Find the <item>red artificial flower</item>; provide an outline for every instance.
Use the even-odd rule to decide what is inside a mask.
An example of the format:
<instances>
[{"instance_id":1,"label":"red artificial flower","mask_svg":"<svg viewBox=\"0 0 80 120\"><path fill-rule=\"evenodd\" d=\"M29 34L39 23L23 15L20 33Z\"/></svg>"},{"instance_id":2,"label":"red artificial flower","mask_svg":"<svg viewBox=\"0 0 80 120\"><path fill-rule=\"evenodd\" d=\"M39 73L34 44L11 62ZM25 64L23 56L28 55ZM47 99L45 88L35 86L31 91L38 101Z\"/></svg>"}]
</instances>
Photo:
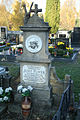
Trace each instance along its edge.
<instances>
[{"instance_id":1,"label":"red artificial flower","mask_svg":"<svg viewBox=\"0 0 80 120\"><path fill-rule=\"evenodd\" d=\"M57 48L57 46L54 47Z\"/></svg>"}]
</instances>

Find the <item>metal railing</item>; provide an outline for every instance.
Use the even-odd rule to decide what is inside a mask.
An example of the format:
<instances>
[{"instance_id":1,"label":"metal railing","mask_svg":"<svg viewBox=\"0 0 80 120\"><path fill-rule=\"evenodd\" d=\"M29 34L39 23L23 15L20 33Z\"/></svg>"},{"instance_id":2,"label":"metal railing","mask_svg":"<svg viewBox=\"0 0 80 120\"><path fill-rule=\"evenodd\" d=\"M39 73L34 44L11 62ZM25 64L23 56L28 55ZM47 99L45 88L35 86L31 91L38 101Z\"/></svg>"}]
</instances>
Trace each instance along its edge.
<instances>
[{"instance_id":1,"label":"metal railing","mask_svg":"<svg viewBox=\"0 0 80 120\"><path fill-rule=\"evenodd\" d=\"M65 120L67 115L67 113L69 109L70 103L71 89L71 79L69 83L69 84L65 91L63 92L60 104L59 108L57 112L54 116L52 120Z\"/></svg>"}]
</instances>

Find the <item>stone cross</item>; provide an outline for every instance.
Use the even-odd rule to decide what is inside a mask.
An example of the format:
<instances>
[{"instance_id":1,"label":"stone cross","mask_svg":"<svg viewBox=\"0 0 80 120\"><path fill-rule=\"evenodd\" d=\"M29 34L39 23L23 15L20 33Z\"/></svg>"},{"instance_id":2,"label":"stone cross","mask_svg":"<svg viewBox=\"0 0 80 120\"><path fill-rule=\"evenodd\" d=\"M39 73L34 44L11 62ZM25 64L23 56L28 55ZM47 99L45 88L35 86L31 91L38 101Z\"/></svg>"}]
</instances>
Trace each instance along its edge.
<instances>
[{"instance_id":1,"label":"stone cross","mask_svg":"<svg viewBox=\"0 0 80 120\"><path fill-rule=\"evenodd\" d=\"M38 5L36 3L35 5L35 9L32 9L31 12L34 12L36 15L38 12L42 12L42 9L38 9Z\"/></svg>"}]
</instances>

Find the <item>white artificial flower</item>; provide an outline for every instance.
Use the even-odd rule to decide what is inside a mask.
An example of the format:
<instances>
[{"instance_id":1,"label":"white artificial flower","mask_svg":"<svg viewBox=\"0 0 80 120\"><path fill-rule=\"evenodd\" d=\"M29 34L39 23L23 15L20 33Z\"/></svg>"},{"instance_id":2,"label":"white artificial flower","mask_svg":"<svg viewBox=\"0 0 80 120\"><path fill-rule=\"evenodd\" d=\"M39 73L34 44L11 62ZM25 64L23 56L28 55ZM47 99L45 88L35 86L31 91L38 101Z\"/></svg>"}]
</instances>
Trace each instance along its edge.
<instances>
[{"instance_id":1,"label":"white artificial flower","mask_svg":"<svg viewBox=\"0 0 80 120\"><path fill-rule=\"evenodd\" d=\"M28 90L32 91L34 89L30 86L28 86Z\"/></svg>"},{"instance_id":2,"label":"white artificial flower","mask_svg":"<svg viewBox=\"0 0 80 120\"><path fill-rule=\"evenodd\" d=\"M23 93L29 90L27 88L23 88L22 91Z\"/></svg>"},{"instance_id":3,"label":"white artificial flower","mask_svg":"<svg viewBox=\"0 0 80 120\"><path fill-rule=\"evenodd\" d=\"M0 102L3 102L3 98L0 98Z\"/></svg>"},{"instance_id":4,"label":"white artificial flower","mask_svg":"<svg viewBox=\"0 0 80 120\"><path fill-rule=\"evenodd\" d=\"M5 93L8 93L9 92L9 88L6 88L5 91Z\"/></svg>"},{"instance_id":5,"label":"white artificial flower","mask_svg":"<svg viewBox=\"0 0 80 120\"><path fill-rule=\"evenodd\" d=\"M9 90L12 91L12 89L13 88L9 87Z\"/></svg>"},{"instance_id":6,"label":"white artificial flower","mask_svg":"<svg viewBox=\"0 0 80 120\"><path fill-rule=\"evenodd\" d=\"M0 87L0 95L2 95L3 91L2 87Z\"/></svg>"},{"instance_id":7,"label":"white artificial flower","mask_svg":"<svg viewBox=\"0 0 80 120\"><path fill-rule=\"evenodd\" d=\"M9 93L7 92L12 91L12 88L10 87L5 89L5 93Z\"/></svg>"},{"instance_id":8,"label":"white artificial flower","mask_svg":"<svg viewBox=\"0 0 80 120\"><path fill-rule=\"evenodd\" d=\"M19 87L18 85L17 91L18 91L22 90L23 86L21 84Z\"/></svg>"},{"instance_id":9,"label":"white artificial flower","mask_svg":"<svg viewBox=\"0 0 80 120\"><path fill-rule=\"evenodd\" d=\"M8 97L6 96L2 99L5 101L9 100L8 99Z\"/></svg>"}]
</instances>

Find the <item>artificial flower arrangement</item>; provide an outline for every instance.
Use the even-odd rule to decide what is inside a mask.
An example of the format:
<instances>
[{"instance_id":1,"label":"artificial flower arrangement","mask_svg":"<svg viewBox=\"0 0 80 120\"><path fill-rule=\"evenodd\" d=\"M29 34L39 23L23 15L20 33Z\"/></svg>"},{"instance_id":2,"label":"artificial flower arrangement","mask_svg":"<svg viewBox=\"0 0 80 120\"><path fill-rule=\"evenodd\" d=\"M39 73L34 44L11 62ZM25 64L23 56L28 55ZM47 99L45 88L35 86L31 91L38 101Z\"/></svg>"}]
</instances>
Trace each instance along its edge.
<instances>
[{"instance_id":1,"label":"artificial flower arrangement","mask_svg":"<svg viewBox=\"0 0 80 120\"><path fill-rule=\"evenodd\" d=\"M31 86L29 86L26 88L25 88L21 85L17 87L18 94L19 93L21 93L23 97L24 96L30 97L31 95L31 93L33 89Z\"/></svg>"},{"instance_id":2,"label":"artificial flower arrangement","mask_svg":"<svg viewBox=\"0 0 80 120\"><path fill-rule=\"evenodd\" d=\"M64 45L64 42L58 42L57 45Z\"/></svg>"},{"instance_id":3,"label":"artificial flower arrangement","mask_svg":"<svg viewBox=\"0 0 80 120\"><path fill-rule=\"evenodd\" d=\"M11 97L12 89L13 88L9 87L5 89L4 90L1 86L0 89L0 103L3 102L9 102Z\"/></svg>"}]
</instances>

